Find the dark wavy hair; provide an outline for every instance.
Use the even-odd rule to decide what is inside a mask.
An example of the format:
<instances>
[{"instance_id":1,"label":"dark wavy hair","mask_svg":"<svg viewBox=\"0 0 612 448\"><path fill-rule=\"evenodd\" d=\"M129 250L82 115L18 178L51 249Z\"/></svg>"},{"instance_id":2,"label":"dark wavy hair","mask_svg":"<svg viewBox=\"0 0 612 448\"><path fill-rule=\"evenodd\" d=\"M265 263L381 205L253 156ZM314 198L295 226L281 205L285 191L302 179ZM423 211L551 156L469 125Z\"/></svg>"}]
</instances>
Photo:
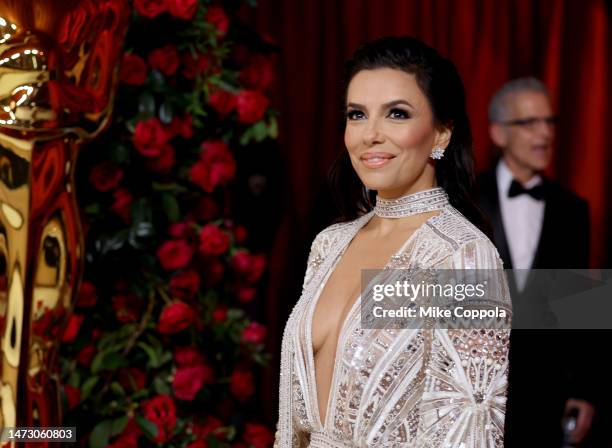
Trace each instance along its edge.
<instances>
[{"instance_id":1,"label":"dark wavy hair","mask_svg":"<svg viewBox=\"0 0 612 448\"><path fill-rule=\"evenodd\" d=\"M383 68L398 69L415 76L418 85L427 98L433 113L435 125L449 127L452 131L452 136L442 159L436 161L435 170L437 182L448 194L450 203L475 225L488 234L487 221L473 199L475 178L472 146L473 142L466 108L464 87L454 64L426 44L415 38L405 36L401 37L386 37L364 44L357 49L350 60L346 62L344 83L345 101L349 83L359 71ZM371 210L375 204L375 191L367 191L353 168L347 151L343 151L331 168L329 174L330 187L340 214L336 222L350 221Z\"/></svg>"}]
</instances>

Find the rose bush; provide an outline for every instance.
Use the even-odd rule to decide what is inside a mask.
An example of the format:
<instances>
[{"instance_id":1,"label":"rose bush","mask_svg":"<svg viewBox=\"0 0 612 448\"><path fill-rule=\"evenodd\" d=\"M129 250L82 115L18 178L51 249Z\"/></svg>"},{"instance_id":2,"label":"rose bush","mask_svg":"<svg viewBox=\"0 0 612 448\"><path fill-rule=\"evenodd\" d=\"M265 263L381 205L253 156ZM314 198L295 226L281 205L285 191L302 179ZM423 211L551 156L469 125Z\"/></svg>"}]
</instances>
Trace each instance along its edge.
<instances>
[{"instance_id":1,"label":"rose bush","mask_svg":"<svg viewBox=\"0 0 612 448\"><path fill-rule=\"evenodd\" d=\"M32 333L45 342L62 341L60 359L65 426L78 426L81 445L93 448L159 446L175 448L238 447L264 447L272 445L271 431L263 423L253 399L256 393L257 367L268 359L264 344L267 332L264 324L251 320L245 307L259 299L259 282L265 271L266 256L249 251L248 223L235 223L232 211L241 204L233 200L232 185L239 171L239 153L253 150L250 143L276 138L276 112L269 107L267 91L273 79L272 57L262 44L251 50L252 32L241 42L241 26L233 27L239 2L214 3L204 0L131 0L132 17L118 74L119 89L116 96L113 120L107 131L81 154L76 178L86 244L84 277L71 315L41 307ZM78 13L64 25L64 41L70 43L86 24ZM52 95L59 108L63 101L92 101L96 98L72 97L67 87L58 84ZM52 331L57 322L64 322L63 331Z\"/></svg>"}]
</instances>

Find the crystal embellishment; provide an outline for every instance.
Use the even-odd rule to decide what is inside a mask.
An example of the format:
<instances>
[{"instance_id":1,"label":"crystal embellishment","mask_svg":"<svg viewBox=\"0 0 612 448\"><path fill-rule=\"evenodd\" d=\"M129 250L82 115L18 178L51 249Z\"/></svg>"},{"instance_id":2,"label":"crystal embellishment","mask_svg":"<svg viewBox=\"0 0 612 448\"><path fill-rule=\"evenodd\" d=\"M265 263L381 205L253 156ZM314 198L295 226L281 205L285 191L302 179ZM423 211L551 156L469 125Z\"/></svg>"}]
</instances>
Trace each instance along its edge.
<instances>
[{"instance_id":1,"label":"crystal embellishment","mask_svg":"<svg viewBox=\"0 0 612 448\"><path fill-rule=\"evenodd\" d=\"M440 187L435 187L430 189L417 192L395 199L383 199L377 195L374 213L378 216L384 218L400 218L426 212L440 210L449 204L448 194Z\"/></svg>"}]
</instances>

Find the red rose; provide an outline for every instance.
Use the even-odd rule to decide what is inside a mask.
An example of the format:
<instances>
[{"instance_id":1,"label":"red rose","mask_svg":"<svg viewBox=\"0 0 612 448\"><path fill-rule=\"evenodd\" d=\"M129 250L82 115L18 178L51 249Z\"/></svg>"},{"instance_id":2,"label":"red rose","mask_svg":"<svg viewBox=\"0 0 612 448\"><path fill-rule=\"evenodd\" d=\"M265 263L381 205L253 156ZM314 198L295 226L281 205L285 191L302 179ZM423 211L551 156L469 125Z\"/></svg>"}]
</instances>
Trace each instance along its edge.
<instances>
[{"instance_id":1,"label":"red rose","mask_svg":"<svg viewBox=\"0 0 612 448\"><path fill-rule=\"evenodd\" d=\"M114 201L111 207L111 210L121 217L128 224L130 220L130 209L133 199L133 197L129 190L125 188L119 188L113 192Z\"/></svg>"},{"instance_id":2,"label":"red rose","mask_svg":"<svg viewBox=\"0 0 612 448\"><path fill-rule=\"evenodd\" d=\"M237 293L237 297L240 303L247 303L251 302L254 298L257 292L256 288L248 287L239 287Z\"/></svg>"},{"instance_id":3,"label":"red rose","mask_svg":"<svg viewBox=\"0 0 612 448\"><path fill-rule=\"evenodd\" d=\"M76 306L86 308L93 307L97 302L97 293L96 288L93 283L88 281L84 281L81 285L78 293Z\"/></svg>"},{"instance_id":4,"label":"red rose","mask_svg":"<svg viewBox=\"0 0 612 448\"><path fill-rule=\"evenodd\" d=\"M148 64L154 69L158 70L166 76L172 76L177 70L180 62L179 59L179 54L177 49L173 44L169 44L151 51L148 56Z\"/></svg>"},{"instance_id":5,"label":"red rose","mask_svg":"<svg viewBox=\"0 0 612 448\"><path fill-rule=\"evenodd\" d=\"M246 240L247 236L247 231L245 227L240 225L237 225L233 230L234 238L237 244L238 243L242 243Z\"/></svg>"},{"instance_id":6,"label":"red rose","mask_svg":"<svg viewBox=\"0 0 612 448\"><path fill-rule=\"evenodd\" d=\"M238 115L238 121L247 124L252 124L262 119L268 107L269 102L267 97L260 93L260 92L248 90L243 90L238 93L236 106Z\"/></svg>"},{"instance_id":7,"label":"red rose","mask_svg":"<svg viewBox=\"0 0 612 448\"><path fill-rule=\"evenodd\" d=\"M197 348L190 346L176 347L173 353L174 361L178 367L192 367L200 365L204 365L204 359L201 353Z\"/></svg>"},{"instance_id":8,"label":"red rose","mask_svg":"<svg viewBox=\"0 0 612 448\"><path fill-rule=\"evenodd\" d=\"M190 326L194 320L194 312L191 307L183 302L173 302L172 304L166 305L162 311L158 324L158 331L163 334L171 334L180 332Z\"/></svg>"},{"instance_id":9,"label":"red rose","mask_svg":"<svg viewBox=\"0 0 612 448\"><path fill-rule=\"evenodd\" d=\"M175 17L180 19L187 20L191 20L194 16L197 11L198 5L198 0L166 0L169 12Z\"/></svg>"},{"instance_id":10,"label":"red rose","mask_svg":"<svg viewBox=\"0 0 612 448\"><path fill-rule=\"evenodd\" d=\"M174 375L173 386L173 390L176 397L182 400L190 401L194 399L197 394L204 384L211 382L213 375L212 369L209 366L203 365L179 368Z\"/></svg>"},{"instance_id":11,"label":"red rose","mask_svg":"<svg viewBox=\"0 0 612 448\"><path fill-rule=\"evenodd\" d=\"M76 359L78 364L82 365L84 367L89 367L96 353L96 348L92 345L87 345L78 352Z\"/></svg>"},{"instance_id":12,"label":"red rose","mask_svg":"<svg viewBox=\"0 0 612 448\"><path fill-rule=\"evenodd\" d=\"M182 118L174 115L170 124L166 126L166 133L173 137L179 135L185 139L189 139L193 137L193 120L190 114L185 114Z\"/></svg>"},{"instance_id":13,"label":"red rose","mask_svg":"<svg viewBox=\"0 0 612 448\"><path fill-rule=\"evenodd\" d=\"M138 321L142 312L144 304L144 300L140 297L132 293L126 294L118 294L112 297L112 308L118 321L122 323L129 323Z\"/></svg>"},{"instance_id":14,"label":"red rose","mask_svg":"<svg viewBox=\"0 0 612 448\"><path fill-rule=\"evenodd\" d=\"M121 435L111 444L107 445L107 448L138 448L138 440L137 442L138 437L133 435Z\"/></svg>"},{"instance_id":15,"label":"red rose","mask_svg":"<svg viewBox=\"0 0 612 448\"><path fill-rule=\"evenodd\" d=\"M143 403L143 411L146 419L156 424L158 431L157 437L154 439L158 444L167 442L172 436L172 434L176 426L176 407L172 398L167 395L159 395Z\"/></svg>"},{"instance_id":16,"label":"red rose","mask_svg":"<svg viewBox=\"0 0 612 448\"><path fill-rule=\"evenodd\" d=\"M225 321L227 318L227 307L223 306L217 306L213 312L212 315L212 319L216 322L220 323Z\"/></svg>"},{"instance_id":17,"label":"red rose","mask_svg":"<svg viewBox=\"0 0 612 448\"><path fill-rule=\"evenodd\" d=\"M235 271L245 279L247 283L252 284L258 280L264 272L266 264L266 260L264 255L252 255L245 251L239 251L231 258L231 264Z\"/></svg>"},{"instance_id":18,"label":"red rose","mask_svg":"<svg viewBox=\"0 0 612 448\"><path fill-rule=\"evenodd\" d=\"M130 418L123 432L115 441L115 442L107 446L107 448L138 448L138 444L137 440L141 433L141 431L138 425L135 421L134 418Z\"/></svg>"},{"instance_id":19,"label":"red rose","mask_svg":"<svg viewBox=\"0 0 612 448\"><path fill-rule=\"evenodd\" d=\"M222 117L226 116L228 114L235 108L237 101L235 95L231 93L221 89L213 92L209 95L208 100L211 107Z\"/></svg>"},{"instance_id":20,"label":"red rose","mask_svg":"<svg viewBox=\"0 0 612 448\"><path fill-rule=\"evenodd\" d=\"M213 191L217 185L224 184L234 178L236 171L236 164L234 159L226 144L221 141L209 141L202 144L202 151L200 156L200 160L191 167L189 174L192 181L209 193Z\"/></svg>"},{"instance_id":21,"label":"red rose","mask_svg":"<svg viewBox=\"0 0 612 448\"><path fill-rule=\"evenodd\" d=\"M118 380L121 386L126 390L136 392L143 389L146 384L146 377L145 373L141 370L134 367L129 368L121 369L118 374Z\"/></svg>"},{"instance_id":22,"label":"red rose","mask_svg":"<svg viewBox=\"0 0 612 448\"><path fill-rule=\"evenodd\" d=\"M129 53L124 53L120 67L119 78L120 82L124 84L139 86L145 82L147 75L147 65L143 58L137 55Z\"/></svg>"},{"instance_id":23,"label":"red rose","mask_svg":"<svg viewBox=\"0 0 612 448\"><path fill-rule=\"evenodd\" d=\"M76 337L79 331L81 325L85 317L86 316L76 314L72 314L70 317L62 335L61 341L65 343L73 341Z\"/></svg>"},{"instance_id":24,"label":"red rose","mask_svg":"<svg viewBox=\"0 0 612 448\"><path fill-rule=\"evenodd\" d=\"M203 423L192 423L192 432L197 438L205 440L210 434L221 440L225 438L226 432L225 427L224 429L222 421L215 417L211 416L207 416Z\"/></svg>"},{"instance_id":25,"label":"red rose","mask_svg":"<svg viewBox=\"0 0 612 448\"><path fill-rule=\"evenodd\" d=\"M161 146L168 142L168 136L159 120L155 118L148 118L150 119L140 121L137 123L132 137L132 141L136 149L145 157L159 157L161 154Z\"/></svg>"},{"instance_id":26,"label":"red rose","mask_svg":"<svg viewBox=\"0 0 612 448\"><path fill-rule=\"evenodd\" d=\"M166 0L134 0L134 6L137 12L142 16L149 18L153 18L166 11L167 9Z\"/></svg>"},{"instance_id":27,"label":"red rose","mask_svg":"<svg viewBox=\"0 0 612 448\"><path fill-rule=\"evenodd\" d=\"M252 396L254 392L253 377L252 373L248 371L236 370L231 374L230 390L233 395L240 401L245 401Z\"/></svg>"},{"instance_id":28,"label":"red rose","mask_svg":"<svg viewBox=\"0 0 612 448\"><path fill-rule=\"evenodd\" d=\"M162 144L159 148L160 153L158 157L153 158L153 157L146 160L146 167L152 171L159 172L167 172L174 166L175 162L175 153L173 148L170 144Z\"/></svg>"},{"instance_id":29,"label":"red rose","mask_svg":"<svg viewBox=\"0 0 612 448\"><path fill-rule=\"evenodd\" d=\"M204 440L199 439L187 445L187 448L208 448L209 446L208 442Z\"/></svg>"},{"instance_id":30,"label":"red rose","mask_svg":"<svg viewBox=\"0 0 612 448\"><path fill-rule=\"evenodd\" d=\"M246 443L253 446L256 448L266 448L272 446L274 442L274 436L269 428L263 425L259 424L251 423L247 423L245 427L244 439Z\"/></svg>"},{"instance_id":31,"label":"red rose","mask_svg":"<svg viewBox=\"0 0 612 448\"><path fill-rule=\"evenodd\" d=\"M169 237L178 238L184 238L189 236L190 232L190 224L187 222L177 222L171 224L168 230Z\"/></svg>"},{"instance_id":32,"label":"red rose","mask_svg":"<svg viewBox=\"0 0 612 448\"><path fill-rule=\"evenodd\" d=\"M105 161L93 167L90 173L90 181L96 190L102 192L106 192L118 186L119 183L123 177L123 171L115 166L112 162Z\"/></svg>"},{"instance_id":33,"label":"red rose","mask_svg":"<svg viewBox=\"0 0 612 448\"><path fill-rule=\"evenodd\" d=\"M200 218L204 221L210 221L217 217L219 213L219 206L212 198L208 196L203 196L200 200L197 213Z\"/></svg>"},{"instance_id":34,"label":"red rose","mask_svg":"<svg viewBox=\"0 0 612 448\"><path fill-rule=\"evenodd\" d=\"M196 270L191 269L179 273L172 277L169 284L169 288L172 295L180 299L191 299L196 294L200 287L200 276Z\"/></svg>"},{"instance_id":35,"label":"red rose","mask_svg":"<svg viewBox=\"0 0 612 448\"><path fill-rule=\"evenodd\" d=\"M207 263L206 268L205 285L208 289L223 279L223 277L225 270L224 264L217 259L213 259Z\"/></svg>"},{"instance_id":36,"label":"red rose","mask_svg":"<svg viewBox=\"0 0 612 448\"><path fill-rule=\"evenodd\" d=\"M246 274L245 280L251 284L255 283L262 275L265 270L266 264L266 256L259 254L257 255L251 255L251 264L249 270Z\"/></svg>"},{"instance_id":37,"label":"red rose","mask_svg":"<svg viewBox=\"0 0 612 448\"><path fill-rule=\"evenodd\" d=\"M221 37L227 33L229 26L229 20L222 7L215 6L210 6L205 16L205 20L209 23L215 26L217 30L217 34Z\"/></svg>"},{"instance_id":38,"label":"red rose","mask_svg":"<svg viewBox=\"0 0 612 448\"><path fill-rule=\"evenodd\" d=\"M200 252L204 255L220 255L224 253L228 250L230 242L229 236L217 226L212 224L208 224L203 227L200 233Z\"/></svg>"},{"instance_id":39,"label":"red rose","mask_svg":"<svg viewBox=\"0 0 612 448\"><path fill-rule=\"evenodd\" d=\"M79 404L80 400L80 391L79 389L68 384L64 384L64 392L65 392L68 404L68 408L71 410L75 408Z\"/></svg>"},{"instance_id":40,"label":"red rose","mask_svg":"<svg viewBox=\"0 0 612 448\"><path fill-rule=\"evenodd\" d=\"M248 66L241 70L239 80L247 87L259 91L265 91L272 83L274 79L274 72L271 58L260 54L252 56Z\"/></svg>"},{"instance_id":41,"label":"red rose","mask_svg":"<svg viewBox=\"0 0 612 448\"><path fill-rule=\"evenodd\" d=\"M256 322L251 322L248 326L243 329L242 334L242 341L249 343L258 344L264 341L266 334L266 327Z\"/></svg>"},{"instance_id":42,"label":"red rose","mask_svg":"<svg viewBox=\"0 0 612 448\"><path fill-rule=\"evenodd\" d=\"M209 57L203 54L199 53L194 56L192 53L185 53L182 58L183 66L183 75L186 79L193 80L199 75L207 71L211 65Z\"/></svg>"},{"instance_id":43,"label":"red rose","mask_svg":"<svg viewBox=\"0 0 612 448\"><path fill-rule=\"evenodd\" d=\"M237 273L242 274L246 273L249 271L251 264L251 256L248 252L244 251L237 251L231 259L231 264L233 268Z\"/></svg>"},{"instance_id":44,"label":"red rose","mask_svg":"<svg viewBox=\"0 0 612 448\"><path fill-rule=\"evenodd\" d=\"M166 270L175 270L183 268L188 265L193 255L193 250L189 244L184 240L170 240L163 243L157 251L157 256L162 267Z\"/></svg>"}]
</instances>

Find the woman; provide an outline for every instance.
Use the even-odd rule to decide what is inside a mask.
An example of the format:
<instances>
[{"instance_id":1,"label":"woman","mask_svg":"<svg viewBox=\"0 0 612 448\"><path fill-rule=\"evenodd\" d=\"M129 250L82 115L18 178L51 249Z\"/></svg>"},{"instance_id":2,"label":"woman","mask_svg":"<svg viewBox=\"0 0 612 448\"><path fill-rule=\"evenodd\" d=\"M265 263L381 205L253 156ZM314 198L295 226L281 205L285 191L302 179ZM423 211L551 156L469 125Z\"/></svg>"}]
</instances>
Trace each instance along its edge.
<instances>
[{"instance_id":1,"label":"woman","mask_svg":"<svg viewBox=\"0 0 612 448\"><path fill-rule=\"evenodd\" d=\"M462 83L452 63L421 42L409 37L382 38L359 48L347 65L345 148L331 179L342 200L343 221L322 231L313 242L305 276L303 292L286 325L282 346L280 400L276 446L346 447L353 446L470 447L503 446L508 339L509 330L391 329L364 329L360 320L361 270L389 268L496 269L501 275L500 287L491 293L506 307L510 302L499 256L491 241L470 221L480 225L480 214L469 197L473 169L470 132Z\"/></svg>"}]
</instances>

